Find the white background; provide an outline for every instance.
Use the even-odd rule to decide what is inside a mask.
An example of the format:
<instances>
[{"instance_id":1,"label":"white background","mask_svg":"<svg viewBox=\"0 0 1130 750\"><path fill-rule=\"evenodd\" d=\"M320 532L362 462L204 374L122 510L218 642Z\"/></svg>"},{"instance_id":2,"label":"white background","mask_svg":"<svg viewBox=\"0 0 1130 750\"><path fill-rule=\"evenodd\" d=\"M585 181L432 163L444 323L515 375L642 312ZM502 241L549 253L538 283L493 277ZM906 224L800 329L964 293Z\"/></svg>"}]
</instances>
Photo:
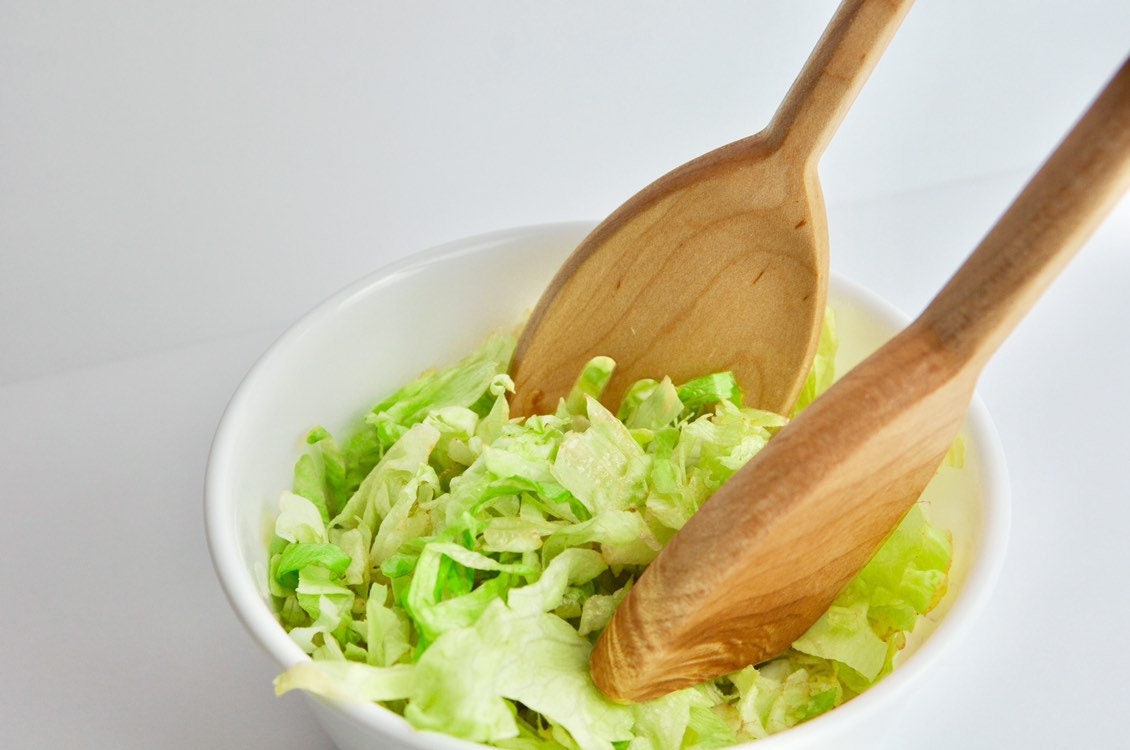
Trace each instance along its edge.
<instances>
[{"instance_id":1,"label":"white background","mask_svg":"<svg viewBox=\"0 0 1130 750\"><path fill-rule=\"evenodd\" d=\"M626 2L72 2L0 0L0 602L0 747L330 747L299 699L271 695L272 665L231 615L210 568L202 532L200 494L208 443L227 398L253 360L291 321L344 284L396 258L467 234L542 221L599 218L670 167L764 126L833 12L834 1ZM996 596L971 636L893 721L890 748L1119 746L1129 658L1124 647L1130 600L1125 594L1130 357L1127 353L1130 203L1124 202L986 370L981 391L1002 435L1015 489L1012 547ZM1120 0L919 0L821 162L835 268L913 312L942 284L1130 50L1130 5Z\"/></svg>"}]
</instances>

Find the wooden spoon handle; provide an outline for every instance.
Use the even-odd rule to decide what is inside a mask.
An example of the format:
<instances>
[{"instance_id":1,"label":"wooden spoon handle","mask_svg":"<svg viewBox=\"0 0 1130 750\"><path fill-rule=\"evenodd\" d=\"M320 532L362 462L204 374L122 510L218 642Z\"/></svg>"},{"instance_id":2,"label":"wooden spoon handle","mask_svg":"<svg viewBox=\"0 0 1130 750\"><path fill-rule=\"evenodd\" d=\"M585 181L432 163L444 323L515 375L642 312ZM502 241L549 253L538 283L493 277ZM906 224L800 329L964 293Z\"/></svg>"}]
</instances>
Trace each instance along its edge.
<instances>
[{"instance_id":1,"label":"wooden spoon handle","mask_svg":"<svg viewBox=\"0 0 1130 750\"><path fill-rule=\"evenodd\" d=\"M958 354L972 372L978 372L1130 186L1130 63L1128 59L982 242L916 321L914 327L929 329L948 351Z\"/></svg>"},{"instance_id":2,"label":"wooden spoon handle","mask_svg":"<svg viewBox=\"0 0 1130 750\"><path fill-rule=\"evenodd\" d=\"M874 68L914 0L844 0L769 125L768 133L785 147L797 149L797 153L807 155L812 164L819 158Z\"/></svg>"}]
</instances>

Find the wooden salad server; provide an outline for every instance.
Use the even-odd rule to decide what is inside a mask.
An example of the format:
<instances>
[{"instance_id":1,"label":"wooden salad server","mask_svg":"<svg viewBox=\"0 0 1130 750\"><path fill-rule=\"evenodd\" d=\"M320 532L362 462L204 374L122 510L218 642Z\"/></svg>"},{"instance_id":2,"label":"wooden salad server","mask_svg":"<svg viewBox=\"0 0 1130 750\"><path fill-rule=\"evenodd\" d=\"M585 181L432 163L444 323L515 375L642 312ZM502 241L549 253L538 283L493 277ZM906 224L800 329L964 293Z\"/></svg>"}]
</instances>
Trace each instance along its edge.
<instances>
[{"instance_id":1,"label":"wooden salad server","mask_svg":"<svg viewBox=\"0 0 1130 750\"><path fill-rule=\"evenodd\" d=\"M635 195L592 231L561 267L540 299L519 340L511 373L517 386L510 407L516 417L553 411L589 358L610 355L618 364L602 400L615 411L627 386L641 378L670 376L676 383L712 372L733 370L750 406L787 414L796 400L814 355L825 310L828 269L828 241L823 200L816 169L819 158L909 8L913 0L844 0L768 127L760 133L719 148L668 173Z\"/></svg>"},{"instance_id":2,"label":"wooden salad server","mask_svg":"<svg viewBox=\"0 0 1130 750\"><path fill-rule=\"evenodd\" d=\"M710 498L644 572L603 633L591 657L592 676L601 690L614 699L637 702L737 670L780 654L818 619L847 582L862 568L922 492L958 432L979 375L987 361L1130 185L1130 66L1127 62L946 286L911 325L842 378L786 427Z\"/></svg>"}]
</instances>

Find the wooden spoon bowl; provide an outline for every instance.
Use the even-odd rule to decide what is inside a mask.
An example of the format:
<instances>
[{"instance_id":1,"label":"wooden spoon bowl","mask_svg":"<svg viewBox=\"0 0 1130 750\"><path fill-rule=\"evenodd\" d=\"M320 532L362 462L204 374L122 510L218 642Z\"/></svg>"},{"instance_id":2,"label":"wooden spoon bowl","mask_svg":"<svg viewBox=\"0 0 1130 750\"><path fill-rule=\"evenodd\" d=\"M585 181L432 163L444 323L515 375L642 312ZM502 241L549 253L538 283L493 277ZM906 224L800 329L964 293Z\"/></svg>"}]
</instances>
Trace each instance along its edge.
<instances>
[{"instance_id":1,"label":"wooden spoon bowl","mask_svg":"<svg viewBox=\"0 0 1130 750\"><path fill-rule=\"evenodd\" d=\"M678 383L709 372L733 370L753 403L780 412L788 409L796 397L814 353L824 312L828 256L823 204L815 172L783 150L770 132L735 142L679 168L631 199L591 234L560 270L534 313L518 346L513 373L518 390L511 406L517 414L551 412L585 361L599 353L614 357L618 366L603 399L609 405L618 404L626 387L639 378L669 376Z\"/></svg>"}]
</instances>

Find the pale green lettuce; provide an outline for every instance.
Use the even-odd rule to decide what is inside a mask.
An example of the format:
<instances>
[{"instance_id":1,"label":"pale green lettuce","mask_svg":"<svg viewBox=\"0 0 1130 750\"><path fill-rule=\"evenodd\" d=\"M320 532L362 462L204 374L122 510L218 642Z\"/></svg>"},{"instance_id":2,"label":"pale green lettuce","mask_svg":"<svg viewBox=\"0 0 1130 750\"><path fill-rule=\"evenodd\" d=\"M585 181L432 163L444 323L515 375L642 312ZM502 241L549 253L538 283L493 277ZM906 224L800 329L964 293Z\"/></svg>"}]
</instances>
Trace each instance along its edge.
<instances>
[{"instance_id":1,"label":"pale green lettuce","mask_svg":"<svg viewBox=\"0 0 1130 750\"><path fill-rule=\"evenodd\" d=\"M339 700L380 701L416 726L514 750L542 748L637 750L720 747L770 734L825 712L882 678L920 614L929 610L944 592L951 551L949 540L917 507L817 624L776 660L634 707L611 703L596 689L587 671L591 646L648 562L714 491L769 441L787 418L742 406L742 394L732 373L715 373L678 385L666 379L640 381L628 389L615 415L598 401L613 372L613 360L596 357L578 376L575 387L552 414L511 420L506 395L513 385L506 373L515 341L498 336L458 364L421 377L377 404L358 431L341 445L323 428L312 429L294 472L293 492L282 493L268 581L282 624L312 660L292 667L275 681L278 693L299 688ZM812 372L796 409L802 409L831 383L835 350L834 326L829 314Z\"/></svg>"}]
</instances>

